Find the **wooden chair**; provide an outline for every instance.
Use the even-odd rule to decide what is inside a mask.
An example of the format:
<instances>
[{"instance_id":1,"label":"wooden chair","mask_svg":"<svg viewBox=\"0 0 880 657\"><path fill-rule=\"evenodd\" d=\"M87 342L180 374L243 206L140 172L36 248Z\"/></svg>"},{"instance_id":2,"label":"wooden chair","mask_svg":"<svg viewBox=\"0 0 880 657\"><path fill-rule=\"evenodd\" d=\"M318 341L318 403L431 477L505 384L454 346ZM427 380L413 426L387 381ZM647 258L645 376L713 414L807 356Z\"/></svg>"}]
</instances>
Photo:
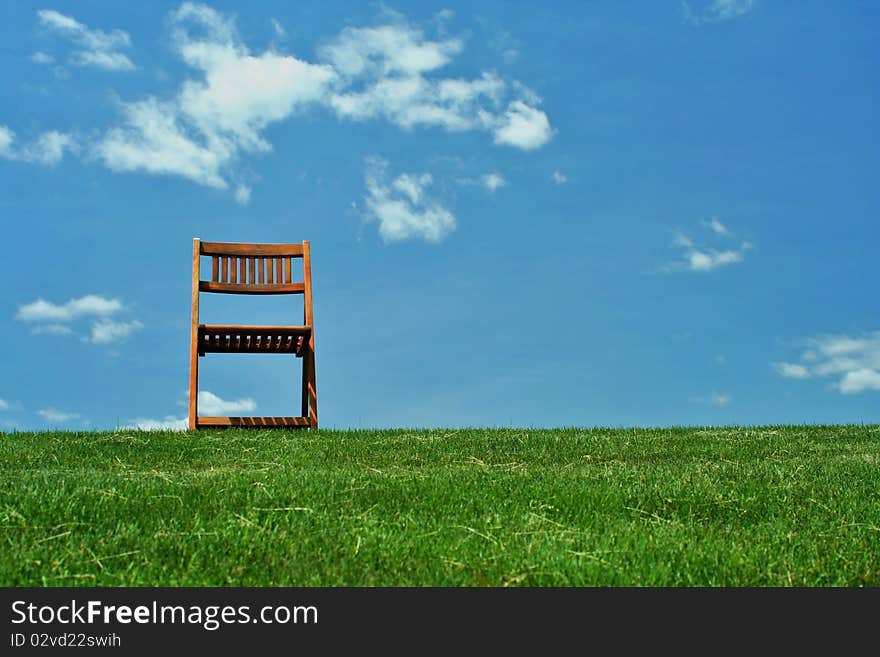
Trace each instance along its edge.
<instances>
[{"instance_id":1,"label":"wooden chair","mask_svg":"<svg viewBox=\"0 0 880 657\"><path fill-rule=\"evenodd\" d=\"M203 242L196 237L193 242L189 407L189 429L240 427L317 428L317 405L312 304L312 291L309 241L298 244L267 244ZM210 417L198 415L198 358L208 353L255 353L288 354L303 359L301 416L293 417ZM199 300L201 292L235 294L304 294L304 325L264 326L199 324ZM211 257L211 281L200 280L200 263L203 256ZM295 257L303 260L303 282L292 281L292 261Z\"/></svg>"}]
</instances>

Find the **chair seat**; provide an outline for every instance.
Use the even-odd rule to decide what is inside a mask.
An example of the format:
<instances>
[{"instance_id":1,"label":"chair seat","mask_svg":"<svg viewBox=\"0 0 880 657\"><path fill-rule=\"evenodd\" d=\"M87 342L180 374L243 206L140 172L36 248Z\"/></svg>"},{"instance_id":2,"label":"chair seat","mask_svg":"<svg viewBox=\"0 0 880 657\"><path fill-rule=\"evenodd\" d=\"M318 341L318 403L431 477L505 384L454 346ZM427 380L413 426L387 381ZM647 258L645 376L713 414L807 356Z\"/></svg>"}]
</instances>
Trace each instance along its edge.
<instances>
[{"instance_id":1,"label":"chair seat","mask_svg":"<svg viewBox=\"0 0 880 657\"><path fill-rule=\"evenodd\" d=\"M198 329L198 352L200 356L206 353L270 353L293 354L301 358L303 351L303 347L307 344L312 331L311 326L257 326L235 325L217 325L199 324Z\"/></svg>"}]
</instances>

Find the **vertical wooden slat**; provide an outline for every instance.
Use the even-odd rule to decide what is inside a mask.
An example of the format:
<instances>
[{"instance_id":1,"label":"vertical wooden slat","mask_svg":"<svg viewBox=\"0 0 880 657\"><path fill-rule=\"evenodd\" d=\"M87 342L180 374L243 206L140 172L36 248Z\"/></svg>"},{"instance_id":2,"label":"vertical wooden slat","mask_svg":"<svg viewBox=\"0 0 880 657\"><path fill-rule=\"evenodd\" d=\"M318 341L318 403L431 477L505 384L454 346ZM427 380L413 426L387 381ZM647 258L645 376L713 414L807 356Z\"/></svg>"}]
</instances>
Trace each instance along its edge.
<instances>
[{"instance_id":1,"label":"vertical wooden slat","mask_svg":"<svg viewBox=\"0 0 880 657\"><path fill-rule=\"evenodd\" d=\"M302 415L308 418L310 429L317 429L318 425L315 360L315 347L312 302L312 286L310 252L310 243L306 239L303 243L303 255L304 307L304 324L311 327L308 344L304 344L303 355L302 388Z\"/></svg>"},{"instance_id":2,"label":"vertical wooden slat","mask_svg":"<svg viewBox=\"0 0 880 657\"><path fill-rule=\"evenodd\" d=\"M226 262L225 264L226 258L221 256L220 259L220 263L219 282L225 282Z\"/></svg>"},{"instance_id":3,"label":"vertical wooden slat","mask_svg":"<svg viewBox=\"0 0 880 657\"><path fill-rule=\"evenodd\" d=\"M264 258L256 258L257 274L257 283L260 284L264 283Z\"/></svg>"},{"instance_id":4,"label":"vertical wooden slat","mask_svg":"<svg viewBox=\"0 0 880 657\"><path fill-rule=\"evenodd\" d=\"M287 256L284 260L284 283L292 283L291 264L291 258Z\"/></svg>"},{"instance_id":5,"label":"vertical wooden slat","mask_svg":"<svg viewBox=\"0 0 880 657\"><path fill-rule=\"evenodd\" d=\"M239 276L238 283L243 284L247 282L246 271L246 258L239 258Z\"/></svg>"},{"instance_id":6,"label":"vertical wooden slat","mask_svg":"<svg viewBox=\"0 0 880 657\"><path fill-rule=\"evenodd\" d=\"M255 265L254 258L248 258L248 283L253 284L255 283Z\"/></svg>"},{"instance_id":7,"label":"vertical wooden slat","mask_svg":"<svg viewBox=\"0 0 880 657\"><path fill-rule=\"evenodd\" d=\"M282 274L283 258L275 258L275 283L279 283L279 284L283 282Z\"/></svg>"},{"instance_id":8,"label":"vertical wooden slat","mask_svg":"<svg viewBox=\"0 0 880 657\"><path fill-rule=\"evenodd\" d=\"M303 241L303 269L304 291L304 324L307 326L312 326L313 315L312 308L312 288L310 258L310 250L308 241ZM310 347L314 349L314 328L311 334L310 343Z\"/></svg>"},{"instance_id":9,"label":"vertical wooden slat","mask_svg":"<svg viewBox=\"0 0 880 657\"><path fill-rule=\"evenodd\" d=\"M212 282L219 282L219 260L218 256L212 256Z\"/></svg>"},{"instance_id":10,"label":"vertical wooden slat","mask_svg":"<svg viewBox=\"0 0 880 657\"><path fill-rule=\"evenodd\" d=\"M193 238L192 273L191 316L190 374L189 387L188 429L192 431L196 429L197 417L198 375L198 344L199 296L200 262L200 238Z\"/></svg>"},{"instance_id":11,"label":"vertical wooden slat","mask_svg":"<svg viewBox=\"0 0 880 657\"><path fill-rule=\"evenodd\" d=\"M275 258L267 258L267 283L272 285L275 281L274 279L275 267Z\"/></svg>"}]
</instances>

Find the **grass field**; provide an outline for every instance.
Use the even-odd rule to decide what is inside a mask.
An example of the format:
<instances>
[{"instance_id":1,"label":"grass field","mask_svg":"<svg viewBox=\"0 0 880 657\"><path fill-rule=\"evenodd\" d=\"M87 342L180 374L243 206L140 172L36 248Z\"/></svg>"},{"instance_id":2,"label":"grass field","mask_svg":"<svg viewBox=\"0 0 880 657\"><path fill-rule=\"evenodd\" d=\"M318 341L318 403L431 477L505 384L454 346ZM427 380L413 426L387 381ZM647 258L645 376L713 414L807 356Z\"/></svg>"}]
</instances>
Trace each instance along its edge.
<instances>
[{"instance_id":1,"label":"grass field","mask_svg":"<svg viewBox=\"0 0 880 657\"><path fill-rule=\"evenodd\" d=\"M0 584L7 586L446 586L880 586L880 426L863 425L655 429L490 429L285 432L244 430L192 433L126 431L0 434L0 518L4 545L0 555Z\"/></svg>"}]
</instances>

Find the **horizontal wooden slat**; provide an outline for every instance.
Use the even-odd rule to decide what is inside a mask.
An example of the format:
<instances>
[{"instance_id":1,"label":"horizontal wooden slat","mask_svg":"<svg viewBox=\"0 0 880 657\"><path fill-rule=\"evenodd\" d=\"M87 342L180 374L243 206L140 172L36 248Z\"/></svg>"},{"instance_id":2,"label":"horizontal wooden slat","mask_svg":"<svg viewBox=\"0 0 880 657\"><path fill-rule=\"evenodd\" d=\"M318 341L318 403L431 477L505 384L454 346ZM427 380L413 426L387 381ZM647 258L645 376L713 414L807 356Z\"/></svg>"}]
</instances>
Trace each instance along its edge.
<instances>
[{"instance_id":1,"label":"horizontal wooden slat","mask_svg":"<svg viewBox=\"0 0 880 657\"><path fill-rule=\"evenodd\" d=\"M198 327L199 332L210 333L262 334L297 335L309 334L312 328L308 326L292 325L230 325L200 324Z\"/></svg>"},{"instance_id":2,"label":"horizontal wooden slat","mask_svg":"<svg viewBox=\"0 0 880 657\"><path fill-rule=\"evenodd\" d=\"M200 291L205 292L235 294L300 294L304 293L305 288L304 283L248 284L238 283L238 284L222 282L200 281L199 286Z\"/></svg>"},{"instance_id":3,"label":"horizontal wooden slat","mask_svg":"<svg viewBox=\"0 0 880 657\"><path fill-rule=\"evenodd\" d=\"M280 428L309 428L309 422L307 417L236 417L214 416L202 416L197 418L196 422L198 427L213 427L218 428L241 427Z\"/></svg>"},{"instance_id":4,"label":"horizontal wooden slat","mask_svg":"<svg viewBox=\"0 0 880 657\"><path fill-rule=\"evenodd\" d=\"M276 256L303 257L303 244L265 244L210 242L200 242L200 254L205 255L263 256Z\"/></svg>"}]
</instances>

